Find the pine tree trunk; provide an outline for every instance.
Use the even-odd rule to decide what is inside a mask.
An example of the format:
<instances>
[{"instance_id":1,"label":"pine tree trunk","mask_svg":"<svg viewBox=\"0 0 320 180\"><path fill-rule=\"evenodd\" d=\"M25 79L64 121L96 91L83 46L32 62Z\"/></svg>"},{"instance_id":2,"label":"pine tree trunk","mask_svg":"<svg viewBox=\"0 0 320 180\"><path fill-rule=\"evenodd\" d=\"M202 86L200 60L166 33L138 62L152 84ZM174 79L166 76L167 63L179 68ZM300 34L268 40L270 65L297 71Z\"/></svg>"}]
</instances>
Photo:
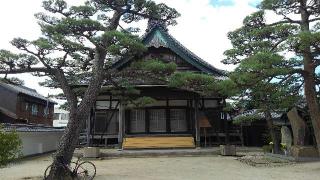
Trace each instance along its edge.
<instances>
[{"instance_id":1,"label":"pine tree trunk","mask_svg":"<svg viewBox=\"0 0 320 180\"><path fill-rule=\"evenodd\" d=\"M309 111L313 127L315 137L319 154L320 154L320 112L319 105L316 94L315 71L316 65L315 67L313 56L311 50L311 46L304 48L302 51L303 58L304 68L305 73L303 74L304 82L304 90L308 108L309 108ZM310 32L310 27L309 16L310 16L306 10L305 9L306 5L306 1L302 3L301 4L301 30L305 32Z\"/></svg>"},{"instance_id":2,"label":"pine tree trunk","mask_svg":"<svg viewBox=\"0 0 320 180\"><path fill-rule=\"evenodd\" d=\"M78 142L81 129L88 118L92 107L95 102L101 88L102 82L104 78L104 71L103 67L105 56L106 58L106 53L104 49L98 49L96 53L94 69L93 68L94 75L84 95L80 104L79 105L71 100L69 103L75 105L70 107L70 118L64 134L61 139L57 152L56 152L50 173L49 180L64 179L70 179L69 173L64 170L59 164L63 163L64 164L69 164L73 156L74 151ZM69 93L68 91L63 89L65 94Z\"/></svg>"},{"instance_id":3,"label":"pine tree trunk","mask_svg":"<svg viewBox=\"0 0 320 180\"><path fill-rule=\"evenodd\" d=\"M278 154L280 153L280 138L277 133L275 126L274 127L272 117L270 111L266 111L264 112L267 123L268 129L269 127L269 131L273 144L273 153Z\"/></svg>"},{"instance_id":4,"label":"pine tree trunk","mask_svg":"<svg viewBox=\"0 0 320 180\"><path fill-rule=\"evenodd\" d=\"M68 125L65 130L65 132L60 141L60 143L55 155L52 168L50 174L49 179L55 180L56 179L70 179L69 174L70 176L69 172L65 172L65 169L62 168L61 164L68 164L71 162L73 155L75 149L78 143L78 141L81 129L83 127L84 123L87 118L89 114L89 113L84 112L81 114L78 113L76 109L70 111L70 117Z\"/></svg>"},{"instance_id":5,"label":"pine tree trunk","mask_svg":"<svg viewBox=\"0 0 320 180\"><path fill-rule=\"evenodd\" d=\"M320 115L319 104L316 95L315 85L314 78L310 77L305 77L305 94L308 107L312 123L314 132L315 140L316 138L317 148L320 155Z\"/></svg>"}]
</instances>

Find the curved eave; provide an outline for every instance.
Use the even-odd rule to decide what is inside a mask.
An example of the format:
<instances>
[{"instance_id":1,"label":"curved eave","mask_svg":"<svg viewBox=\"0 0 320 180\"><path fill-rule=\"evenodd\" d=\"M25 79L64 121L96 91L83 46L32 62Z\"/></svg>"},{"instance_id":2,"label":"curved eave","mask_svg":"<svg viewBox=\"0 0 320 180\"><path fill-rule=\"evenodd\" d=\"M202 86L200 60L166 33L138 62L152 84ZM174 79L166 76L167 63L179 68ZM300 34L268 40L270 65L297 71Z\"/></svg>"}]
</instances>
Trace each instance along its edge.
<instances>
[{"instance_id":1,"label":"curved eave","mask_svg":"<svg viewBox=\"0 0 320 180\"><path fill-rule=\"evenodd\" d=\"M158 26L154 26L154 27L147 32L147 33L142 36L142 42L148 47L153 47L153 45L148 45L152 39L151 39L157 31L159 31L161 35L162 37L163 35L162 44L157 44L156 47L163 47L168 48L178 55L183 59L204 73L211 74L215 76L226 76L225 72L214 67L205 61L203 60L191 51L184 46L177 40L172 36L165 30ZM113 68L117 68L117 69L121 67L125 64L131 60L129 59L124 59L117 62L113 65Z\"/></svg>"}]
</instances>

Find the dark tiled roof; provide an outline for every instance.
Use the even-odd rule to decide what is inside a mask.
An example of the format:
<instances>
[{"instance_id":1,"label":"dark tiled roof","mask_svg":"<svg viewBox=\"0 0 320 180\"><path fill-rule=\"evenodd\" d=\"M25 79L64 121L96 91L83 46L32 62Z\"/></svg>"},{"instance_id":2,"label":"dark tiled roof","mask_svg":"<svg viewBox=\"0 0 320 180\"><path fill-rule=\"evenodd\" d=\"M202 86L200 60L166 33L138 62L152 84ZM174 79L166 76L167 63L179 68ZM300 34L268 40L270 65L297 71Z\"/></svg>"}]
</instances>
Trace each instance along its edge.
<instances>
[{"instance_id":1,"label":"dark tiled roof","mask_svg":"<svg viewBox=\"0 0 320 180\"><path fill-rule=\"evenodd\" d=\"M167 28L165 27L160 23L155 23L151 26L149 25L147 30L145 34L142 36L142 40L144 44L148 47L149 47L153 46L158 48L158 47L162 46L170 49L180 56L188 62L204 72L207 73L217 76L225 76L226 72L216 68L199 57L184 46L177 40L172 36L169 34ZM130 59L126 59L125 61L124 59L115 63L115 67L119 67L131 60ZM159 32L160 32L164 39L155 38L156 39L150 39L154 37L154 33Z\"/></svg>"},{"instance_id":2,"label":"dark tiled roof","mask_svg":"<svg viewBox=\"0 0 320 180\"><path fill-rule=\"evenodd\" d=\"M31 96L42 100L51 102L52 103L57 103L52 100L38 93L37 92L35 89L27 88L29 87L15 85L6 83L0 81L0 86L1 86L14 92L23 94Z\"/></svg>"}]
</instances>

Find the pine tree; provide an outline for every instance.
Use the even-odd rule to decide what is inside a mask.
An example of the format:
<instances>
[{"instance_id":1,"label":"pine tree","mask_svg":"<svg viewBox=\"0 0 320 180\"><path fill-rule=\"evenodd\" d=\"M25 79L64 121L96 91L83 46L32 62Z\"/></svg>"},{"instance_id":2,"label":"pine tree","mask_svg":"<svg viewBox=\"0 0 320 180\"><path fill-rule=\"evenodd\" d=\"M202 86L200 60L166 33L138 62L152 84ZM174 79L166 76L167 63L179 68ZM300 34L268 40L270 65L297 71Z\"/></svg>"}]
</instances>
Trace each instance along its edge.
<instances>
[{"instance_id":1,"label":"pine tree","mask_svg":"<svg viewBox=\"0 0 320 180\"><path fill-rule=\"evenodd\" d=\"M303 89L312 122L318 149L320 153L320 114L319 103L317 99L317 92L316 88L318 80L316 69L320 64L319 53L320 55L320 8L319 1L315 0L263 0L260 6L260 10L244 19L244 26L229 34L229 38L232 42L233 48L225 52L226 58L223 62L234 64L240 63L244 59L254 57L257 53L262 53L266 54L271 58L277 55L282 57L276 73L272 68L265 74L280 82L295 80L296 87ZM283 19L270 23L266 22L265 13L271 11Z\"/></svg>"},{"instance_id":2,"label":"pine tree","mask_svg":"<svg viewBox=\"0 0 320 180\"><path fill-rule=\"evenodd\" d=\"M51 179L60 179L68 175L58 163L70 163L73 153L75 149L81 128L87 118L100 90L102 84L107 82L112 83L117 74L111 65L121 58L128 58L138 54L142 53L145 49L139 38L131 34L119 30L120 23L125 23L129 24L135 22L145 19L155 19L163 21L168 25L172 25L176 23L175 19L180 14L174 9L169 7L164 4L158 4L149 0L88 0L83 5L75 6L69 5L63 0L44 0L43 7L46 13L40 13L36 14L42 33L38 39L30 41L22 38L16 38L11 42L13 46L20 50L21 54L16 54L6 51L0 54L0 74L32 73L39 76L46 76L50 78L45 84L49 86L61 88L68 103L70 114L70 119L55 156L52 168L50 174ZM72 87L79 84L87 84L87 88L81 93L81 100L79 100L78 95Z\"/></svg>"}]
</instances>

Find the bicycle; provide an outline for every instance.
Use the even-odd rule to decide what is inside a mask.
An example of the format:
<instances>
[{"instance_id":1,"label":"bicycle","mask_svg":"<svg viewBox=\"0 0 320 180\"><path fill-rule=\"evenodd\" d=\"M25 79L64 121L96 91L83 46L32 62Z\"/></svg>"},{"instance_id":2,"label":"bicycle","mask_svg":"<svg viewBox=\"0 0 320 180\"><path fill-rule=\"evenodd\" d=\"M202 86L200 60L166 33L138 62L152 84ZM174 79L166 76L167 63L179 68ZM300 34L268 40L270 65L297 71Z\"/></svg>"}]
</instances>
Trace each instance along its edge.
<instances>
[{"instance_id":1,"label":"bicycle","mask_svg":"<svg viewBox=\"0 0 320 180\"><path fill-rule=\"evenodd\" d=\"M63 163L59 163L58 166L63 168L66 171L71 173L70 175L73 179L86 180L91 180L95 177L96 173L96 169L95 165L91 162L87 161L81 161L81 157L76 157L78 158L76 162L71 162L70 164L64 163L61 161L59 161ZM46 168L44 175L44 180L47 180L50 172L51 170L52 164Z\"/></svg>"}]
</instances>

